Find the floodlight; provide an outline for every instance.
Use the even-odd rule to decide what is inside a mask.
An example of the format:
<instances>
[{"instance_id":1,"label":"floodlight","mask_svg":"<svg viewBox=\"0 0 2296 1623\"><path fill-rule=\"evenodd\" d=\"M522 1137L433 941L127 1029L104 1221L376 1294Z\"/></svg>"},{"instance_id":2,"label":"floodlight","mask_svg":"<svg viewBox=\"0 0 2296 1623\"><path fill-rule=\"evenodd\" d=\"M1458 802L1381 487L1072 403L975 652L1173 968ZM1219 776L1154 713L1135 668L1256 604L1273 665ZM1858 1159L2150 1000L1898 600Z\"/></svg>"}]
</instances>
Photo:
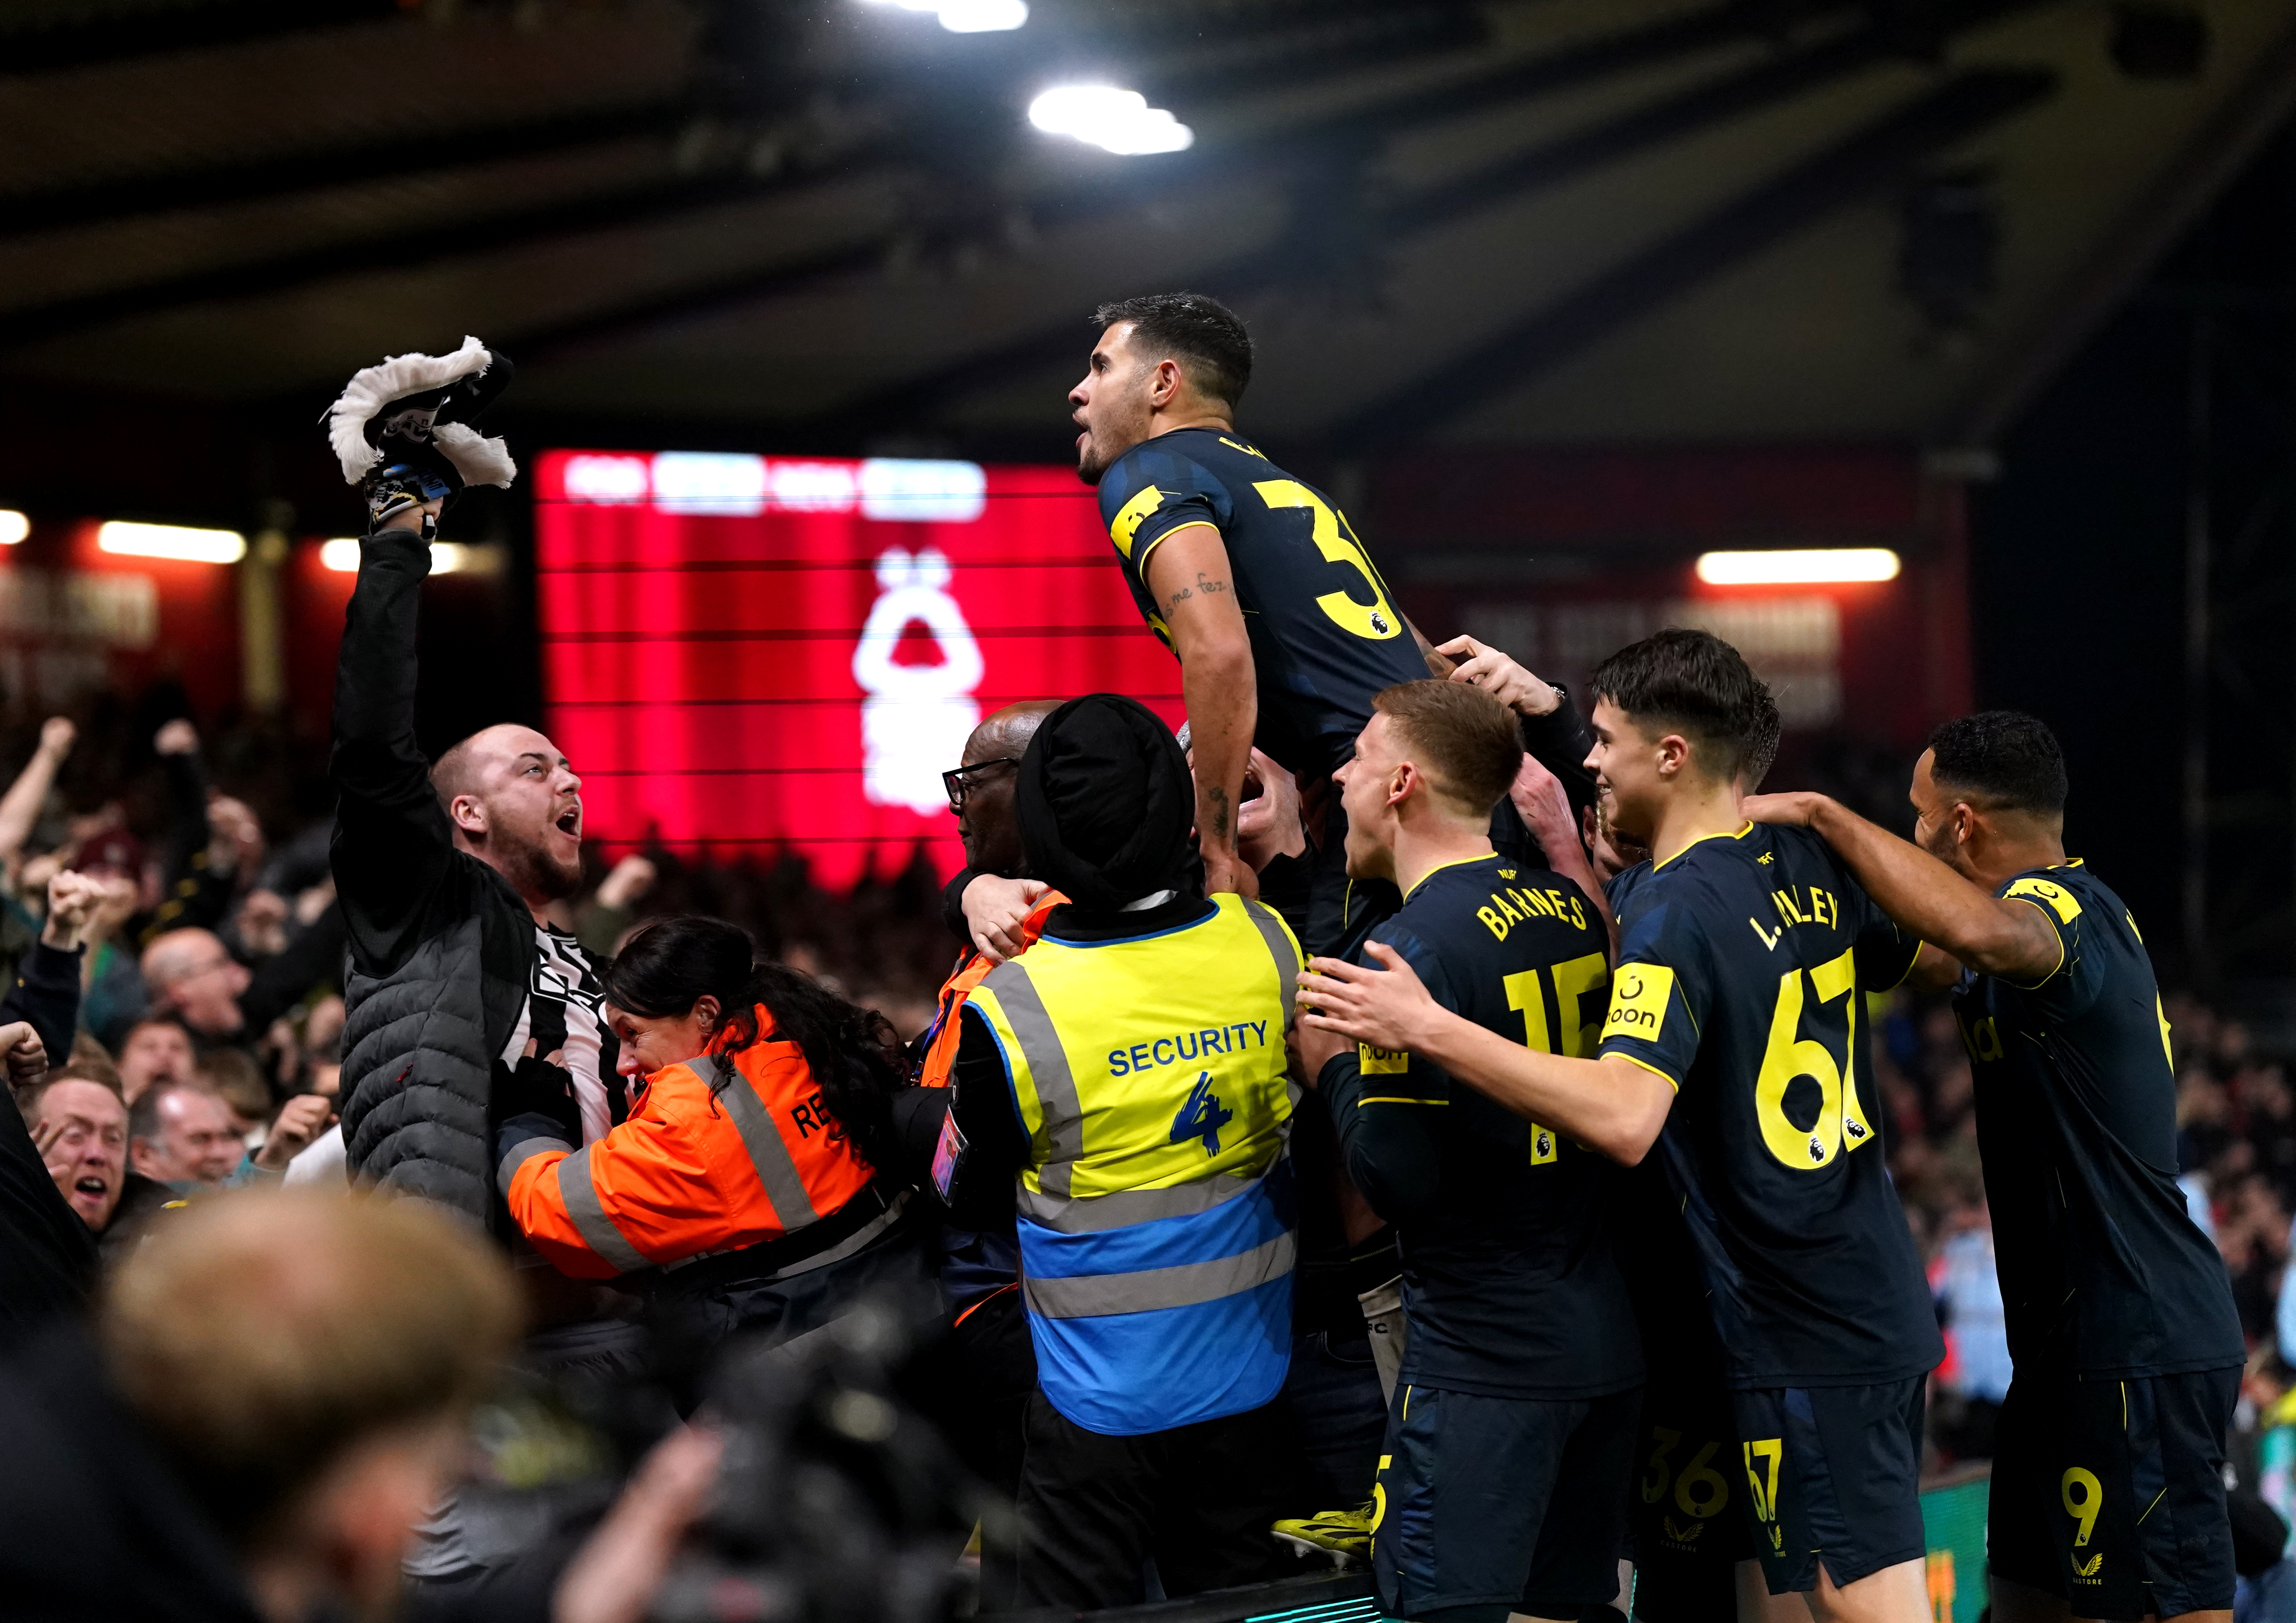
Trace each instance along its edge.
<instances>
[{"instance_id":1,"label":"floodlight","mask_svg":"<svg viewBox=\"0 0 2296 1623\"><path fill-rule=\"evenodd\" d=\"M1119 155L1138 155L1184 151L1193 144L1193 132L1167 110L1149 107L1141 93L1106 86L1069 86L1046 90L1034 99L1028 112L1032 124L1047 133L1068 135Z\"/></svg>"},{"instance_id":2,"label":"floodlight","mask_svg":"<svg viewBox=\"0 0 2296 1623\"><path fill-rule=\"evenodd\" d=\"M97 529L97 545L104 553L219 564L236 563L247 553L245 536L234 531L114 521L102 523Z\"/></svg>"},{"instance_id":3,"label":"floodlight","mask_svg":"<svg viewBox=\"0 0 2296 1623\"><path fill-rule=\"evenodd\" d=\"M1702 554L1695 564L1698 578L1709 585L1770 585L1884 582L1898 577L1901 563L1896 552L1884 548L1819 548L1713 552Z\"/></svg>"},{"instance_id":4,"label":"floodlight","mask_svg":"<svg viewBox=\"0 0 2296 1623\"><path fill-rule=\"evenodd\" d=\"M477 548L456 543L434 543L430 546L432 576L462 572L489 572ZM361 561L361 542L356 537L334 537L323 543L320 551L321 565L330 571L356 574Z\"/></svg>"},{"instance_id":5,"label":"floodlight","mask_svg":"<svg viewBox=\"0 0 2296 1623\"><path fill-rule=\"evenodd\" d=\"M1029 13L1026 0L890 0L896 8L914 12L937 12L942 27L951 32L970 33L1017 29L1025 24ZM872 0L882 4L887 0Z\"/></svg>"},{"instance_id":6,"label":"floodlight","mask_svg":"<svg viewBox=\"0 0 2296 1623\"><path fill-rule=\"evenodd\" d=\"M13 545L20 543L29 536L30 525L27 515L17 510L0 510L0 545Z\"/></svg>"},{"instance_id":7,"label":"floodlight","mask_svg":"<svg viewBox=\"0 0 2296 1623\"><path fill-rule=\"evenodd\" d=\"M940 25L949 32L968 33L1013 30L1024 25L1029 14L1026 0L944 0L938 9Z\"/></svg>"}]
</instances>

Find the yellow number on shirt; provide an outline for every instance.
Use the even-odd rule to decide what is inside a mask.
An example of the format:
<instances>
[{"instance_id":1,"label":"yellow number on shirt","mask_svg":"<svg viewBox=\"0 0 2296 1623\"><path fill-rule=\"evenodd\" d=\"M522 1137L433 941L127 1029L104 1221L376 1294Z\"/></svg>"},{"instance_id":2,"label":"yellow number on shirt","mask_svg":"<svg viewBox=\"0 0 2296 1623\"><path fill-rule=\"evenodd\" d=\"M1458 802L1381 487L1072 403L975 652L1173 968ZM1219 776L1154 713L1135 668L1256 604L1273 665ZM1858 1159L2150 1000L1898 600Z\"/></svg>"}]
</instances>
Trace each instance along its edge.
<instances>
[{"instance_id":1,"label":"yellow number on shirt","mask_svg":"<svg viewBox=\"0 0 2296 1623\"><path fill-rule=\"evenodd\" d=\"M2087 1546L2102 1507L2102 1488L2098 1478L2088 1470L2076 1466L2065 1470L2061 1480L2061 1498L2065 1512L2078 1520L2079 1528L2074 1542L2076 1547Z\"/></svg>"},{"instance_id":2,"label":"yellow number on shirt","mask_svg":"<svg viewBox=\"0 0 2296 1623\"><path fill-rule=\"evenodd\" d=\"M1563 1046L1556 1051L1572 1057L1593 1058L1596 1052L1608 996L1589 1001L1587 995L1605 989L1611 975L1606 955L1599 952L1554 965L1552 974L1558 1008L1562 1012ZM1590 1006L1594 1012L1591 1019L1584 1016Z\"/></svg>"},{"instance_id":3,"label":"yellow number on shirt","mask_svg":"<svg viewBox=\"0 0 2296 1623\"><path fill-rule=\"evenodd\" d=\"M1347 565L1359 574L1372 596L1367 605L1342 591L1317 596L1316 604L1332 621L1353 635L1373 640L1388 640L1402 632L1402 619L1390 605L1380 579L1339 515L1314 492L1296 480L1283 480L1256 483L1253 488L1270 509L1305 508L1312 513L1312 540L1324 560Z\"/></svg>"},{"instance_id":4,"label":"yellow number on shirt","mask_svg":"<svg viewBox=\"0 0 2296 1623\"><path fill-rule=\"evenodd\" d=\"M1841 1001L1844 1012L1839 1062L1824 1041L1800 1035L1807 1008L1801 969L1789 971L1781 978L1764 1060L1755 1087L1757 1115L1767 1147L1780 1163L1800 1170L1828 1166L1846 1142L1852 1152L1874 1137L1857 1101L1854 1067L1857 999L1852 996L1856 976L1853 949L1806 972L1816 996L1815 1016L1824 1025L1833 1025L1826 1006ZM1816 1119L1807 1127L1796 1125L1785 1113L1784 1102L1791 1083L1806 1076L1816 1084L1819 1097Z\"/></svg>"},{"instance_id":5,"label":"yellow number on shirt","mask_svg":"<svg viewBox=\"0 0 2296 1623\"><path fill-rule=\"evenodd\" d=\"M1685 1513L1705 1521L1712 1518L1726 1505L1729 1495L1726 1479L1709 1463L1720 1447L1719 1439L1710 1439L1682 1470L1675 1486L1675 1502Z\"/></svg>"},{"instance_id":6,"label":"yellow number on shirt","mask_svg":"<svg viewBox=\"0 0 2296 1623\"><path fill-rule=\"evenodd\" d=\"M1593 1057L1599 1037L1601 1015L1590 1021L1584 1018L1587 994L1603 988L1610 976L1606 955L1597 952L1545 969L1524 970L1503 978L1509 1008L1523 1013L1526 1047L1581 1058ZM1535 1165L1556 1161L1558 1148L1554 1133L1545 1126L1533 1122L1529 1127L1530 1162ZM1545 989L1553 987L1560 1029L1550 1033Z\"/></svg>"},{"instance_id":7,"label":"yellow number on shirt","mask_svg":"<svg viewBox=\"0 0 2296 1623\"><path fill-rule=\"evenodd\" d=\"M1649 1461L1649 1473L1639 1486L1644 1503L1654 1504L1665 1494L1671 1480L1671 1470L1668 1456L1680 1440L1681 1433L1668 1428L1652 1426L1651 1433L1655 1444Z\"/></svg>"},{"instance_id":8,"label":"yellow number on shirt","mask_svg":"<svg viewBox=\"0 0 2296 1623\"><path fill-rule=\"evenodd\" d=\"M1767 1524L1777 1520L1777 1492L1783 1439L1769 1439L1742 1444L1745 1468L1753 1500L1753 1508L1758 1520Z\"/></svg>"}]
</instances>

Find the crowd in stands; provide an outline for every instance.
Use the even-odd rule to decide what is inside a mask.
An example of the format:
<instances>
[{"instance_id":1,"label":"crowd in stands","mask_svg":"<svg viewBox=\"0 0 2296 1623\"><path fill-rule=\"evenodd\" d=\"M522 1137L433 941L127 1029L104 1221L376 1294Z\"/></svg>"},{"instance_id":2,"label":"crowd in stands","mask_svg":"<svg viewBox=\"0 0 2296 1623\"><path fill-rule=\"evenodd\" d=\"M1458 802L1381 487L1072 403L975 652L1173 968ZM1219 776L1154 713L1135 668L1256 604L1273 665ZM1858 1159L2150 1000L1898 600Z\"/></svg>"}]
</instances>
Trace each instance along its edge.
<instances>
[{"instance_id":1,"label":"crowd in stands","mask_svg":"<svg viewBox=\"0 0 2296 1623\"><path fill-rule=\"evenodd\" d=\"M67 867L94 880L76 1062L114 1070L130 1109L157 1082L194 1096L159 1099L142 1112L128 1168L201 1183L225 1182L298 1094L332 1095L340 1058L342 932L328 877L324 759L250 725L204 736L170 709L180 699L163 687L132 706L108 698L80 725L57 718L0 730L0 762L22 763L0 803L0 958L12 968L41 934L50 879ZM794 855L690 860L659 852L614 862L586 852L592 883L562 919L593 951L608 955L642 918L696 912L741 923L767 951L884 1014L905 1043L927 1027L953 948L940 914L940 881L922 848L898 871L872 870L848 893L823 890ZM1996 1403L2008 1378L1976 1143L1971 1069L1946 995L1899 991L1876 1010L1874 1059L1898 1193L1931 1265L1954 1350L1939 1378L1948 1389ZM2259 1053L2246 1027L2186 994L2166 1001L2178 1074L2184 1178L2194 1212L2223 1250L2251 1344L2294 1340L2277 1320L2296 1209L2296 1094L2282 1060ZM1885 806L1882 791L1859 794L1870 751L1840 750L1811 763L1844 799ZM1985 1432L1958 1430L1943 1458L1983 1457Z\"/></svg>"}]
</instances>

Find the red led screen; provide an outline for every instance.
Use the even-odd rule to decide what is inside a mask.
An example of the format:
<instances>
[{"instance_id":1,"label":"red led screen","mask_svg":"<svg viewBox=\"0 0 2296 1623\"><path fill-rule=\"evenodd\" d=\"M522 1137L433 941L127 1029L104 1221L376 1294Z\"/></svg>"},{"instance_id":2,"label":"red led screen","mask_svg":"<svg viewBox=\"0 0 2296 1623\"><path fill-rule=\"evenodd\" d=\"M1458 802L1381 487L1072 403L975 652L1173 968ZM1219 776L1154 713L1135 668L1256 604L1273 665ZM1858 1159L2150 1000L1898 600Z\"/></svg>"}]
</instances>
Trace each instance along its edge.
<instances>
[{"instance_id":1,"label":"red led screen","mask_svg":"<svg viewBox=\"0 0 2296 1623\"><path fill-rule=\"evenodd\" d=\"M921 843L944 876L964 863L940 782L978 718L1013 701L1113 690L1143 699L1176 726L1181 718L1177 665L1140 621L1117 570L1091 493L1065 468L882 459L852 462L709 454L550 451L536 469L537 582L547 729L584 779L588 831L614 848L646 841L722 857L791 850L810 861L817 881L841 889L875 863L882 873L900 867Z\"/></svg>"}]
</instances>

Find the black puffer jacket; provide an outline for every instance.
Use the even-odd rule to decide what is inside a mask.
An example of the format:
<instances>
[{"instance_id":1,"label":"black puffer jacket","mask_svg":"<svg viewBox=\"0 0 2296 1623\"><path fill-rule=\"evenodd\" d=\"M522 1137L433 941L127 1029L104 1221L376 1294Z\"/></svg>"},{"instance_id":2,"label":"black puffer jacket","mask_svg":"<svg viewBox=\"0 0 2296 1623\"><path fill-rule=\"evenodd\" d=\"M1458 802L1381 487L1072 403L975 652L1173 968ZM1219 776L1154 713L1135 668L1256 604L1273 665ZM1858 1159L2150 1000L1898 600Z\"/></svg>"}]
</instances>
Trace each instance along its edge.
<instances>
[{"instance_id":1,"label":"black puffer jacket","mask_svg":"<svg viewBox=\"0 0 2296 1623\"><path fill-rule=\"evenodd\" d=\"M493 1070L518 1021L537 968L532 914L502 875L454 845L451 826L434 792L414 732L418 591L430 569L429 547L409 530L367 537L340 648L332 773L340 797L331 860L351 946L340 1106L350 1176L421 1195L485 1222L505 1237L511 1229L494 1185L489 1118Z\"/></svg>"}]
</instances>

